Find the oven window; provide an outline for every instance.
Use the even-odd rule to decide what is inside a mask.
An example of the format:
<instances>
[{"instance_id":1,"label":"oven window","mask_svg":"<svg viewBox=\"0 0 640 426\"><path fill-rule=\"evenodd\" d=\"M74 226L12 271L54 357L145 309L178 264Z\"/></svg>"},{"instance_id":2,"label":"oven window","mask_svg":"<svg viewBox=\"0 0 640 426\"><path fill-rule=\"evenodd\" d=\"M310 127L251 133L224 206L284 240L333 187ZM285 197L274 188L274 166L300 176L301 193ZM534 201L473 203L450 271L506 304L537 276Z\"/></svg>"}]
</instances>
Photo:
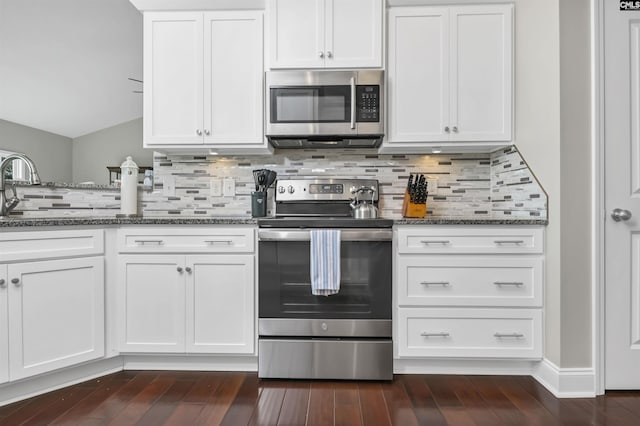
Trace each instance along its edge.
<instances>
[{"instance_id":1,"label":"oven window","mask_svg":"<svg viewBox=\"0 0 640 426\"><path fill-rule=\"evenodd\" d=\"M311 294L309 242L291 241L282 242L267 241L259 243L259 318L383 319L391 319L392 266L390 241L341 242L341 277L340 290L337 294L329 296L315 296Z\"/></svg>"},{"instance_id":2,"label":"oven window","mask_svg":"<svg viewBox=\"0 0 640 426\"><path fill-rule=\"evenodd\" d=\"M270 88L271 114L270 123L316 123L349 122L351 111L351 86L306 86L300 87Z\"/></svg>"}]
</instances>

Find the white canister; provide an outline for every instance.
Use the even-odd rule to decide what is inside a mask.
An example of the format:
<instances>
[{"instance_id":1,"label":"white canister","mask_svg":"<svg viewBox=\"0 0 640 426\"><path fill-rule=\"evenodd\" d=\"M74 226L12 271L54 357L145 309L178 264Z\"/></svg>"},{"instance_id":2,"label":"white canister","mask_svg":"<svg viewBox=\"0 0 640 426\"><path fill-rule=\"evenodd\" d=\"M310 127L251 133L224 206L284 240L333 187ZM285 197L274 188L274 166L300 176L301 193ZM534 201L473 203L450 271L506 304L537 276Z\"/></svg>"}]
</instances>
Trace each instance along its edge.
<instances>
[{"instance_id":1,"label":"white canister","mask_svg":"<svg viewBox=\"0 0 640 426\"><path fill-rule=\"evenodd\" d=\"M133 161L131 156L128 156L121 166L121 208L120 213L123 215L137 215L137 196L138 168L137 164Z\"/></svg>"}]
</instances>

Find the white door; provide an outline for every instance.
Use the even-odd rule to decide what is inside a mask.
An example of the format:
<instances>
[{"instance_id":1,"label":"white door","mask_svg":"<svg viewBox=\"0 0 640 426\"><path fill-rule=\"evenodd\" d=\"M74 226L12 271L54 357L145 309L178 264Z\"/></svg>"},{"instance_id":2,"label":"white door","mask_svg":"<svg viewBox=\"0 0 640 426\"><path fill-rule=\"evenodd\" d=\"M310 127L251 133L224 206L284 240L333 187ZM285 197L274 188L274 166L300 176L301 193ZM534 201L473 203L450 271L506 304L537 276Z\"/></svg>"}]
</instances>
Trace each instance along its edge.
<instances>
[{"instance_id":1,"label":"white door","mask_svg":"<svg viewBox=\"0 0 640 426\"><path fill-rule=\"evenodd\" d=\"M168 144L202 144L204 131L203 122L203 13L183 12L144 13L144 85L143 104L144 112L143 129L145 146Z\"/></svg>"},{"instance_id":2,"label":"white door","mask_svg":"<svg viewBox=\"0 0 640 426\"><path fill-rule=\"evenodd\" d=\"M189 272L187 276L187 352L253 354L255 336L254 327L256 315L254 307L254 255L210 255L206 256L187 256Z\"/></svg>"},{"instance_id":3,"label":"white door","mask_svg":"<svg viewBox=\"0 0 640 426\"><path fill-rule=\"evenodd\" d=\"M263 132L263 13L254 11L240 12L212 12L204 14L204 106L204 140L206 144L259 144L264 145Z\"/></svg>"},{"instance_id":4,"label":"white door","mask_svg":"<svg viewBox=\"0 0 640 426\"><path fill-rule=\"evenodd\" d=\"M324 68L325 60L324 33L325 29L325 0L268 0L266 5L269 18L269 46L270 68Z\"/></svg>"},{"instance_id":5,"label":"white door","mask_svg":"<svg viewBox=\"0 0 640 426\"><path fill-rule=\"evenodd\" d=\"M389 10L389 58L388 62L389 132L386 144L409 142L419 143L433 141L443 141L449 139L445 129L449 124L449 15L448 8L429 7L397 7Z\"/></svg>"},{"instance_id":6,"label":"white door","mask_svg":"<svg viewBox=\"0 0 640 426\"><path fill-rule=\"evenodd\" d=\"M119 272L118 277L118 334L119 348L121 352L170 352L180 353L185 351L185 256L155 255L130 255L119 256L118 263Z\"/></svg>"},{"instance_id":7,"label":"white door","mask_svg":"<svg viewBox=\"0 0 640 426\"><path fill-rule=\"evenodd\" d=\"M364 67L382 67L382 14L383 8L381 0L326 0L325 17L326 26L325 37L325 67L353 68Z\"/></svg>"},{"instance_id":8,"label":"white door","mask_svg":"<svg viewBox=\"0 0 640 426\"><path fill-rule=\"evenodd\" d=\"M451 84L450 141L511 141L512 77L512 5L489 5L487 6L462 6L451 9Z\"/></svg>"},{"instance_id":9,"label":"white door","mask_svg":"<svg viewBox=\"0 0 640 426\"><path fill-rule=\"evenodd\" d=\"M0 265L0 384L9 381L9 364L8 341L8 299L7 295L8 291L8 286L7 265Z\"/></svg>"},{"instance_id":10,"label":"white door","mask_svg":"<svg viewBox=\"0 0 640 426\"><path fill-rule=\"evenodd\" d=\"M10 380L15 380L103 357L104 351L104 257L99 257L80 258L14 264L8 265L9 291L9 344Z\"/></svg>"},{"instance_id":11,"label":"white door","mask_svg":"<svg viewBox=\"0 0 640 426\"><path fill-rule=\"evenodd\" d=\"M605 99L605 205L606 209L605 246L606 263L605 268L605 340L605 389L640 389L640 12L618 11L619 2L606 0L604 14L605 45L604 49ZM618 218L623 220L615 221L610 214L617 208ZM628 220L624 220L627 215L632 215Z\"/></svg>"}]
</instances>

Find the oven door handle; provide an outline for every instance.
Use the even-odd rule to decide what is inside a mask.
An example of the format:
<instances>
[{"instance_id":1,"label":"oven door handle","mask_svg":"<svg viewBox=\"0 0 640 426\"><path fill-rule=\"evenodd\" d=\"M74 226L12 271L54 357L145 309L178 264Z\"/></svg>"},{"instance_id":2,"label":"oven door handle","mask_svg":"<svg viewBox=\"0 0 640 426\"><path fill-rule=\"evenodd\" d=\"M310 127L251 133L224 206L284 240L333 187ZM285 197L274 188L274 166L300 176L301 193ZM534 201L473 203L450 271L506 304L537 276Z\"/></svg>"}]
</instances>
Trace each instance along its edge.
<instances>
[{"instance_id":1,"label":"oven door handle","mask_svg":"<svg viewBox=\"0 0 640 426\"><path fill-rule=\"evenodd\" d=\"M390 229L383 229L360 228L356 229L341 229L340 238L341 241L392 241L393 231ZM276 230L270 229L258 229L258 241L310 241L310 230L300 229L280 229Z\"/></svg>"}]
</instances>

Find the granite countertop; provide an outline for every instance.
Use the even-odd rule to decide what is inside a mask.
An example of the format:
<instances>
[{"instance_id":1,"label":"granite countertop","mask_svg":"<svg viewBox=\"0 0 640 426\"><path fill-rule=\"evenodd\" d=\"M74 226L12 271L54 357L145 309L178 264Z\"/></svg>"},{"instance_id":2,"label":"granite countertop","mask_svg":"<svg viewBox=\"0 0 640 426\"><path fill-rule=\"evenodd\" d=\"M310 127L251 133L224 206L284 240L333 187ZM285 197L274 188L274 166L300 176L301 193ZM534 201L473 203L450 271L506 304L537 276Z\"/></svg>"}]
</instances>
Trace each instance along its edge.
<instances>
[{"instance_id":1,"label":"granite countertop","mask_svg":"<svg viewBox=\"0 0 640 426\"><path fill-rule=\"evenodd\" d=\"M121 218L105 217L62 217L40 218L28 218L12 217L8 219L0 219L0 228L22 227L59 226L94 226L117 225L257 225L257 219L248 217L125 217ZM458 217L431 217L422 219L394 219L394 225L548 225L548 219L515 219L470 218Z\"/></svg>"},{"instance_id":2,"label":"granite countertop","mask_svg":"<svg viewBox=\"0 0 640 426\"><path fill-rule=\"evenodd\" d=\"M0 219L0 228L7 227L25 227L81 225L88 226L93 225L97 226L112 225L218 225L253 225L257 224L257 220L249 217L157 217L126 217L120 218L106 217L102 218L98 217L63 217L41 218L24 218L12 217L8 219Z\"/></svg>"},{"instance_id":3,"label":"granite countertop","mask_svg":"<svg viewBox=\"0 0 640 426\"><path fill-rule=\"evenodd\" d=\"M414 219L406 218L393 220L395 225L522 225L548 225L548 220L539 218L480 218L458 217L430 217Z\"/></svg>"}]
</instances>

